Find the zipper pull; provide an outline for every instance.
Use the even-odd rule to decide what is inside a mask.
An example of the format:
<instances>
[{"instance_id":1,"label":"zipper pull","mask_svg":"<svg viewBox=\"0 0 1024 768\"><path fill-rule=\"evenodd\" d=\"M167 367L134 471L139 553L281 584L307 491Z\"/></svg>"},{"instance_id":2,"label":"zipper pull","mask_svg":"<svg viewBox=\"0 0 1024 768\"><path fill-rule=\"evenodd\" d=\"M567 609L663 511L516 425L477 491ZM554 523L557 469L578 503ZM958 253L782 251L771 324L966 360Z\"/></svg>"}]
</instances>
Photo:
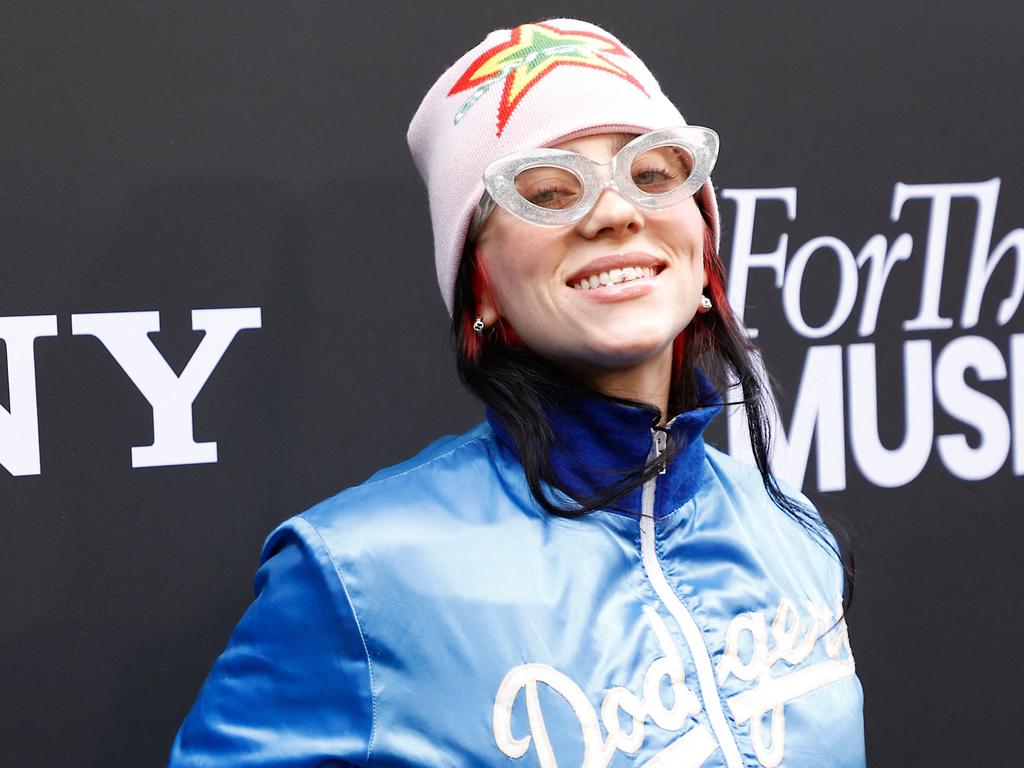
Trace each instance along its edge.
<instances>
[{"instance_id":1,"label":"zipper pull","mask_svg":"<svg viewBox=\"0 0 1024 768\"><path fill-rule=\"evenodd\" d=\"M666 449L668 436L667 431L657 427L654 427L652 431L656 456L661 457ZM667 465L663 465L659 473L662 475L666 474L667 470Z\"/></svg>"}]
</instances>

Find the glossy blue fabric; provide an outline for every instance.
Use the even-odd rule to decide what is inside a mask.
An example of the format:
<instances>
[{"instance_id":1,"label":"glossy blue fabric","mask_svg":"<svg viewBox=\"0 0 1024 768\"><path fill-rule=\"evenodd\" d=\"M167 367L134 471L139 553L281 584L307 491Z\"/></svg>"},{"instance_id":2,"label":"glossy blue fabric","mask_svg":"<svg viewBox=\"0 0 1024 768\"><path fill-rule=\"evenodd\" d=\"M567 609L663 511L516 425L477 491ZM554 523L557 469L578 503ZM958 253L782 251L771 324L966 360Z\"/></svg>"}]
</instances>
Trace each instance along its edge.
<instances>
[{"instance_id":1,"label":"glossy blue fabric","mask_svg":"<svg viewBox=\"0 0 1024 768\"><path fill-rule=\"evenodd\" d=\"M863 767L862 695L839 610L843 573L831 553L770 502L756 470L704 445L701 435L717 404L679 415L668 427L673 458L664 474L611 509L572 519L550 517L532 499L508 437L493 417L463 435L439 440L411 460L390 468L289 520L269 536L256 581L257 597L217 661L173 745L172 767L366 766L714 766ZM559 477L582 495L645 460L652 451L654 411L595 398L550 415L559 441L553 457Z\"/></svg>"}]
</instances>

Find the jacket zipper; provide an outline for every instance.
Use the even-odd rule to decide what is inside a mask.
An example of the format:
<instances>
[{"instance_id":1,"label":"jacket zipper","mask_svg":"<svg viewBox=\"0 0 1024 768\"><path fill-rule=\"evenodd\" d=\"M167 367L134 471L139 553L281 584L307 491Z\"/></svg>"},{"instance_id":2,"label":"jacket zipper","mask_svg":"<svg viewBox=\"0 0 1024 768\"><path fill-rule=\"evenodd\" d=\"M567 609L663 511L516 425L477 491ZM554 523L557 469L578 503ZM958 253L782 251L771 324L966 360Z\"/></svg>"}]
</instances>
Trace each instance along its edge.
<instances>
[{"instance_id":1,"label":"jacket zipper","mask_svg":"<svg viewBox=\"0 0 1024 768\"><path fill-rule=\"evenodd\" d=\"M653 427L652 431L654 443L655 456L661 457L667 446L667 441L668 433L666 429L662 427ZM667 471L667 464L661 467L659 474L664 475Z\"/></svg>"},{"instance_id":2,"label":"jacket zipper","mask_svg":"<svg viewBox=\"0 0 1024 768\"><path fill-rule=\"evenodd\" d=\"M642 561L654 591L672 616L682 632L695 665L702 698L713 732L723 753L728 768L742 768L743 762L734 735L727 722L716 683L711 656L701 630L688 610L672 589L662 569L655 547L655 503L656 477L644 484L642 492L642 508L640 520ZM660 456L665 449L668 434L663 430L652 428L652 456Z\"/></svg>"}]
</instances>

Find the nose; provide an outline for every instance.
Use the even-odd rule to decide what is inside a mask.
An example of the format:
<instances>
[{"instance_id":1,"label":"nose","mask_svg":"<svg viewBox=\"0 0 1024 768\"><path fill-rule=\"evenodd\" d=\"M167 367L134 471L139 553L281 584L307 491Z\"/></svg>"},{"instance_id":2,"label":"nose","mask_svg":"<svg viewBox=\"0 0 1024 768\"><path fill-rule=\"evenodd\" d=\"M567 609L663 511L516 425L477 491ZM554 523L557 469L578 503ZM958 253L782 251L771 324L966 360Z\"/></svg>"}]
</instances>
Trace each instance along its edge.
<instances>
[{"instance_id":1,"label":"nose","mask_svg":"<svg viewBox=\"0 0 1024 768\"><path fill-rule=\"evenodd\" d=\"M588 239L604 235L616 237L638 233L644 228L644 218L639 209L612 189L605 189L600 196L591 210L577 225L579 233Z\"/></svg>"}]
</instances>

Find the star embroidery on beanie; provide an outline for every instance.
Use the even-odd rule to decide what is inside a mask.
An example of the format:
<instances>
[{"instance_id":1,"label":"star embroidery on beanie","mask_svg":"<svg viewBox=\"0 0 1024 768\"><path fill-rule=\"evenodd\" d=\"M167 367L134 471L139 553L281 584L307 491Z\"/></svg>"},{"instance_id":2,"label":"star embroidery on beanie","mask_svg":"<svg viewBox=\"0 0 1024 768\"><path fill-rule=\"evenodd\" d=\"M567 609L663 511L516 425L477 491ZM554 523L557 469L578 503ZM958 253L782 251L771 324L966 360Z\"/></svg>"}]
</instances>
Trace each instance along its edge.
<instances>
[{"instance_id":1,"label":"star embroidery on beanie","mask_svg":"<svg viewBox=\"0 0 1024 768\"><path fill-rule=\"evenodd\" d=\"M607 58L608 54L628 56L628 52L614 39L593 32L560 30L548 24L537 23L522 25L511 30L510 40L486 51L471 64L449 91L450 96L473 89L472 93L457 112L454 121L457 125L469 110L491 85L504 78L504 86L498 108L496 136L500 137L513 112L528 91L545 76L561 65L586 67L601 70L630 82L646 95L647 91L632 75Z\"/></svg>"}]
</instances>

